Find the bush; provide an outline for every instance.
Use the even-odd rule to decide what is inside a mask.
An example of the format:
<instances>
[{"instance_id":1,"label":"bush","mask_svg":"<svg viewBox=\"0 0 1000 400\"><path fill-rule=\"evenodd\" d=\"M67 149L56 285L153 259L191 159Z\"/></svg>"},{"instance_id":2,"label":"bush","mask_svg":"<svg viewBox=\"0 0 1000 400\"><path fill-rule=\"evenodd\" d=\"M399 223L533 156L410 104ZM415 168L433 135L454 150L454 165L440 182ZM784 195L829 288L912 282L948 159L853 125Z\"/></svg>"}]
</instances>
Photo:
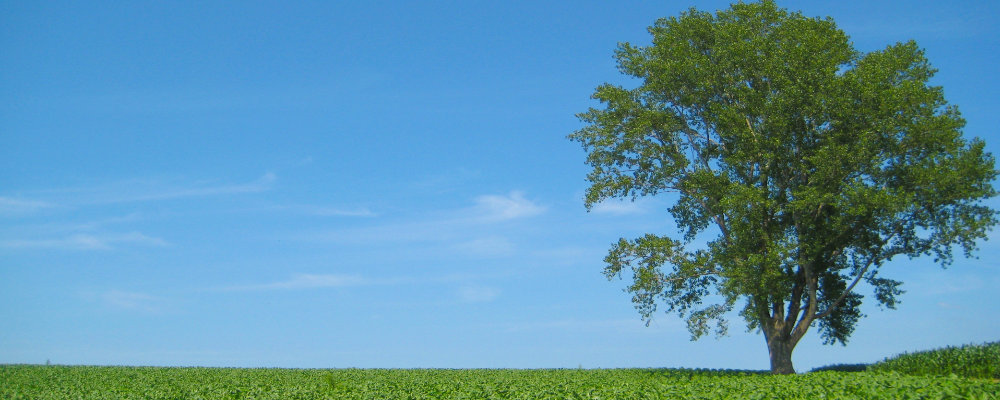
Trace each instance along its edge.
<instances>
[{"instance_id":1,"label":"bush","mask_svg":"<svg viewBox=\"0 0 1000 400\"><path fill-rule=\"evenodd\" d=\"M810 372L837 371L835 372L862 372L866 371L870 364L834 364L815 368L809 371Z\"/></svg>"},{"instance_id":2,"label":"bush","mask_svg":"<svg viewBox=\"0 0 1000 400\"><path fill-rule=\"evenodd\" d=\"M956 347L947 347L939 349L912 353L904 353L869 366L868 370L879 372L894 371L905 374L916 375L928 375L947 376L952 374L969 378L1000 379L1000 342L993 342L977 345L972 344Z\"/></svg>"}]
</instances>

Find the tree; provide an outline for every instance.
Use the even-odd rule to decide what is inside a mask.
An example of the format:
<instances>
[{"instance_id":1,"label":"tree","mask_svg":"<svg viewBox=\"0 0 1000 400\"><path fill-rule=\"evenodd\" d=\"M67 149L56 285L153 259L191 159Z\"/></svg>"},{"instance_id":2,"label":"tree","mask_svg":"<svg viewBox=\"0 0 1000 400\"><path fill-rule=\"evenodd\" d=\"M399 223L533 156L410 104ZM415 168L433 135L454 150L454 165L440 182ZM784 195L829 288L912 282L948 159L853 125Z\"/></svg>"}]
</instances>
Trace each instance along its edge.
<instances>
[{"instance_id":1,"label":"tree","mask_svg":"<svg viewBox=\"0 0 1000 400\"><path fill-rule=\"evenodd\" d=\"M592 96L604 106L578 115L586 125L568 137L584 146L590 167L585 203L588 208L609 198L632 199L666 193L677 201L669 210L679 228L680 240L652 234L614 244L607 255L604 273L610 280L630 270L632 300L646 323L660 305L686 319L693 341L714 330L719 336L727 333L727 314L737 307L749 330L762 332L768 347L772 373L794 373L791 352L814 323L827 344L846 343L861 315L859 282L867 282L880 306L895 309L903 283L883 276L880 268L897 256L932 256L944 267L953 261L953 249L961 248L967 258L997 221L997 213L981 203L996 194L991 182L997 176L993 159L979 139L965 140L960 133L965 123L956 107L947 104L941 87L927 85L935 71L915 42L898 43L870 53L858 52L831 19L808 18L764 0L711 13L691 9L677 17L659 19L650 29L652 44L645 47L622 43L614 54L621 72L641 82L633 89L603 83Z\"/></svg>"}]
</instances>

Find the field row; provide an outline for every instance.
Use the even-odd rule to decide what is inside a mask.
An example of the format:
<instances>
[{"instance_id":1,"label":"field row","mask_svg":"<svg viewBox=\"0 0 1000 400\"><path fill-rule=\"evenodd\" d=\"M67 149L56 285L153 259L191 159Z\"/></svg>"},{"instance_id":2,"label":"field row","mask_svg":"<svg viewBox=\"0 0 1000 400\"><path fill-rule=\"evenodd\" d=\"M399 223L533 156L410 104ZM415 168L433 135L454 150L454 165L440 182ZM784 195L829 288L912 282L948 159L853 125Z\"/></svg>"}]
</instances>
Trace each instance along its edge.
<instances>
[{"instance_id":1,"label":"field row","mask_svg":"<svg viewBox=\"0 0 1000 400\"><path fill-rule=\"evenodd\" d=\"M949 377L927 377L875 372L823 372L786 376L773 376L756 372L659 369L571 370L371 370L349 369L325 370L121 367L84 367L0 365L0 398L41 400L58 399L417 399L663 399L667 398L740 399L936 399L943 398L994 399L1000 391L1000 383L990 380Z\"/></svg>"}]
</instances>

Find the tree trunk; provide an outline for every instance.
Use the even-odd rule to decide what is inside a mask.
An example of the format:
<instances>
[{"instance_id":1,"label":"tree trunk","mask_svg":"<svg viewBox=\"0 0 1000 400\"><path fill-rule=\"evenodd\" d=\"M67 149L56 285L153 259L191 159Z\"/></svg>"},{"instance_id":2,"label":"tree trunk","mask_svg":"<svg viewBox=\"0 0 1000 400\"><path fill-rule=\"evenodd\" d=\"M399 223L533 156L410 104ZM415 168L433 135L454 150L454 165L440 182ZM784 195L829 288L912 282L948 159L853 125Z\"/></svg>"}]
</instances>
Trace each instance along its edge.
<instances>
[{"instance_id":1,"label":"tree trunk","mask_svg":"<svg viewBox=\"0 0 1000 400\"><path fill-rule=\"evenodd\" d=\"M792 352L796 344L786 336L783 340L776 338L769 338L768 343L768 347L770 358L770 365L772 374L794 374L795 372L791 358Z\"/></svg>"}]
</instances>

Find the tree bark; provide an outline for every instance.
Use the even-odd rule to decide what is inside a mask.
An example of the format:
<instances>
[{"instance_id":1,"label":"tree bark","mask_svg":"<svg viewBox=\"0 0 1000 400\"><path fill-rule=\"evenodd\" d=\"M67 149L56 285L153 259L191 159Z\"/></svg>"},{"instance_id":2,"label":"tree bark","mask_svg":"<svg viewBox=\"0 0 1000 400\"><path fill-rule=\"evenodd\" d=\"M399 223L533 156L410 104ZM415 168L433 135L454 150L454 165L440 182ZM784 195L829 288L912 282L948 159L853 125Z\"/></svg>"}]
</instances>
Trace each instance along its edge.
<instances>
[{"instance_id":1,"label":"tree bark","mask_svg":"<svg viewBox=\"0 0 1000 400\"><path fill-rule=\"evenodd\" d=\"M768 338L767 342L770 359L771 374L794 374L795 372L791 358L792 352L796 343L789 337L785 336L784 338Z\"/></svg>"}]
</instances>

